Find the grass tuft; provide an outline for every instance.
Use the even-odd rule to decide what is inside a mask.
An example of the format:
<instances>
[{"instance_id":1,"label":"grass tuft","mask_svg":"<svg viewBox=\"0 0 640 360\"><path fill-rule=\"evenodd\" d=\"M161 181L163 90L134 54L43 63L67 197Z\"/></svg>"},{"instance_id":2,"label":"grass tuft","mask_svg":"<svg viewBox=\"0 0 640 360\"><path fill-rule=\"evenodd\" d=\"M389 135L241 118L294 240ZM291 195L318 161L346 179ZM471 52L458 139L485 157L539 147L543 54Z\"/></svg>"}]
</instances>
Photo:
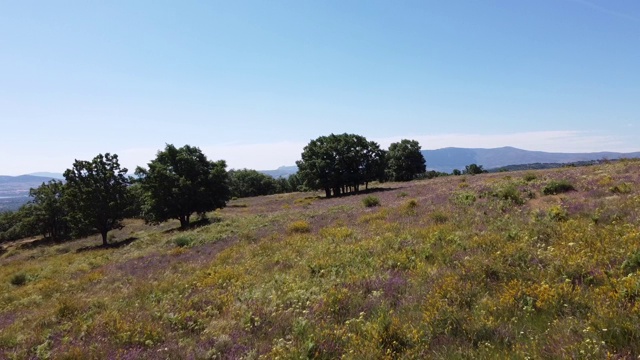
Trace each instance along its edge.
<instances>
[{"instance_id":1,"label":"grass tuft","mask_svg":"<svg viewBox=\"0 0 640 360\"><path fill-rule=\"evenodd\" d=\"M362 203L363 203L365 207L371 207L380 206L380 201L377 197L369 195L370 196L367 196L362 199Z\"/></svg>"}]
</instances>

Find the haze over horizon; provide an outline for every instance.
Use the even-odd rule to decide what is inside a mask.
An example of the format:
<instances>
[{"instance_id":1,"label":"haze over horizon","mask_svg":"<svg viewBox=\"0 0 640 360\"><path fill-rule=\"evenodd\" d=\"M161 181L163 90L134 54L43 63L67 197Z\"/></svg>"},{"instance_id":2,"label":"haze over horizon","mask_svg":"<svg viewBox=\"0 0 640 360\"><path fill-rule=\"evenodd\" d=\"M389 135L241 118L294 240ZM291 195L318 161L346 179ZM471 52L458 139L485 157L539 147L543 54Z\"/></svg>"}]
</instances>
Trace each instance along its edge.
<instances>
[{"instance_id":1,"label":"haze over horizon","mask_svg":"<svg viewBox=\"0 0 640 360\"><path fill-rule=\"evenodd\" d=\"M102 152L118 153L121 164L132 172L137 165L145 166L166 143L199 146L211 160L226 159L229 168L273 169L295 163L307 141L331 133L358 133L385 146L402 138L417 139L425 150L446 147L485 148L512 146L524 149L554 152L639 152L640 64L640 1L571 0L520 2L498 0L482 2L459 1L439 2L262 2L258 1L224 2L191 1L161 4L151 1L94 3L80 2L0 2L0 175L17 175L42 171L61 172L70 167L75 159L90 159Z\"/></svg>"}]
</instances>

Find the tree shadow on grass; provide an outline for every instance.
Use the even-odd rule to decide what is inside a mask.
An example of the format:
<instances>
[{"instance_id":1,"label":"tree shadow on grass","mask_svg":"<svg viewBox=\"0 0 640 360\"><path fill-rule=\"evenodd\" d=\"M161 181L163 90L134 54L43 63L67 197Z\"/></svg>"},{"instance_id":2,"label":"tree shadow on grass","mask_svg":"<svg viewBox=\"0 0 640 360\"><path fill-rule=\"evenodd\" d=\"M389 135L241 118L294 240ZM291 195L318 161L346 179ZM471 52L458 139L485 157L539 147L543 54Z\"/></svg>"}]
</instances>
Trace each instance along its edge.
<instances>
[{"instance_id":1,"label":"tree shadow on grass","mask_svg":"<svg viewBox=\"0 0 640 360\"><path fill-rule=\"evenodd\" d=\"M106 246L102 244L91 246L83 247L76 250L77 253L94 250L107 249L114 249L118 248L123 247L132 243L139 239L136 237L130 237L128 238L117 242L109 243Z\"/></svg>"},{"instance_id":2,"label":"tree shadow on grass","mask_svg":"<svg viewBox=\"0 0 640 360\"><path fill-rule=\"evenodd\" d=\"M377 188L372 188L361 190L357 192L353 192L343 193L337 196L332 196L328 198L324 196L320 196L314 197L320 200L325 200L352 196L372 194L382 192L392 191L400 189L402 189L405 187L391 187L379 188L375 187Z\"/></svg>"},{"instance_id":3,"label":"tree shadow on grass","mask_svg":"<svg viewBox=\"0 0 640 360\"><path fill-rule=\"evenodd\" d=\"M216 223L219 223L223 221L222 218L216 217L211 218L202 218L195 221L191 221L188 227L184 228L178 226L178 227L173 228L162 231L163 234L168 234L187 231L195 229Z\"/></svg>"}]
</instances>

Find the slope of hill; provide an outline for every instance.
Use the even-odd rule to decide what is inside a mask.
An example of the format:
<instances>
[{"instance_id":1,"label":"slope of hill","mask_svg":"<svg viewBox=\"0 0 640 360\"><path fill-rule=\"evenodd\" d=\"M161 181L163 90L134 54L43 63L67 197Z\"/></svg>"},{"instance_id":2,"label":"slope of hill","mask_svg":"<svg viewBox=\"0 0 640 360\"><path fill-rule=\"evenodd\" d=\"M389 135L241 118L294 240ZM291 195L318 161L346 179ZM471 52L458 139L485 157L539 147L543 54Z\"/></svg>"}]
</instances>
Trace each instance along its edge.
<instances>
[{"instance_id":1,"label":"slope of hill","mask_svg":"<svg viewBox=\"0 0 640 360\"><path fill-rule=\"evenodd\" d=\"M465 166L474 163L482 166L486 169L490 169L514 165L541 163L566 163L595 160L627 158L636 158L640 157L640 152L630 153L603 152L589 153L556 153L524 150L512 147L507 147L488 149L456 148L450 147L436 150L423 150L422 152L427 162L428 169L446 172L450 173L455 169L463 170Z\"/></svg>"},{"instance_id":2,"label":"slope of hill","mask_svg":"<svg viewBox=\"0 0 640 360\"><path fill-rule=\"evenodd\" d=\"M215 222L189 231L176 231L177 220L153 228L133 219L111 236L112 247L100 249L97 236L56 245L32 240L6 245L0 256L0 358L284 358L347 359L392 358L636 358L640 353L640 227L640 161L624 161L588 167L451 177L405 183L388 183L367 194L325 199L314 193L299 193L234 200L227 208L208 214ZM363 198L377 196L381 206L364 207Z\"/></svg>"}]
</instances>

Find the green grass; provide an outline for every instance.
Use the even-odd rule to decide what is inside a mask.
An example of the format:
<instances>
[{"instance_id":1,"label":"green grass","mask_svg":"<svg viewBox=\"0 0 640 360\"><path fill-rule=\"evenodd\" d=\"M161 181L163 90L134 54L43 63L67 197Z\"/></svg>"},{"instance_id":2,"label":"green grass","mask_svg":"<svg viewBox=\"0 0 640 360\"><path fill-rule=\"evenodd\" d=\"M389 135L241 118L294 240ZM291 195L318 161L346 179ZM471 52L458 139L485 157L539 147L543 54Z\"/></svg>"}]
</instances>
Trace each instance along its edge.
<instances>
[{"instance_id":1,"label":"green grass","mask_svg":"<svg viewBox=\"0 0 640 360\"><path fill-rule=\"evenodd\" d=\"M11 243L0 257L0 358L286 358L344 359L493 358L633 358L640 356L640 228L639 161L627 161L588 167L466 177L463 182L442 178L398 184L383 184L375 196L384 207L365 207L360 196L325 199L306 193L241 199L247 207L229 207L208 215L218 220L202 227L180 232L176 221L153 227L128 219L123 230L114 233L113 243L134 237L125 247L96 248L97 236L57 245L28 246ZM564 180L579 190L542 197L548 184ZM627 184L622 192L610 190L616 184Z\"/></svg>"}]
</instances>

